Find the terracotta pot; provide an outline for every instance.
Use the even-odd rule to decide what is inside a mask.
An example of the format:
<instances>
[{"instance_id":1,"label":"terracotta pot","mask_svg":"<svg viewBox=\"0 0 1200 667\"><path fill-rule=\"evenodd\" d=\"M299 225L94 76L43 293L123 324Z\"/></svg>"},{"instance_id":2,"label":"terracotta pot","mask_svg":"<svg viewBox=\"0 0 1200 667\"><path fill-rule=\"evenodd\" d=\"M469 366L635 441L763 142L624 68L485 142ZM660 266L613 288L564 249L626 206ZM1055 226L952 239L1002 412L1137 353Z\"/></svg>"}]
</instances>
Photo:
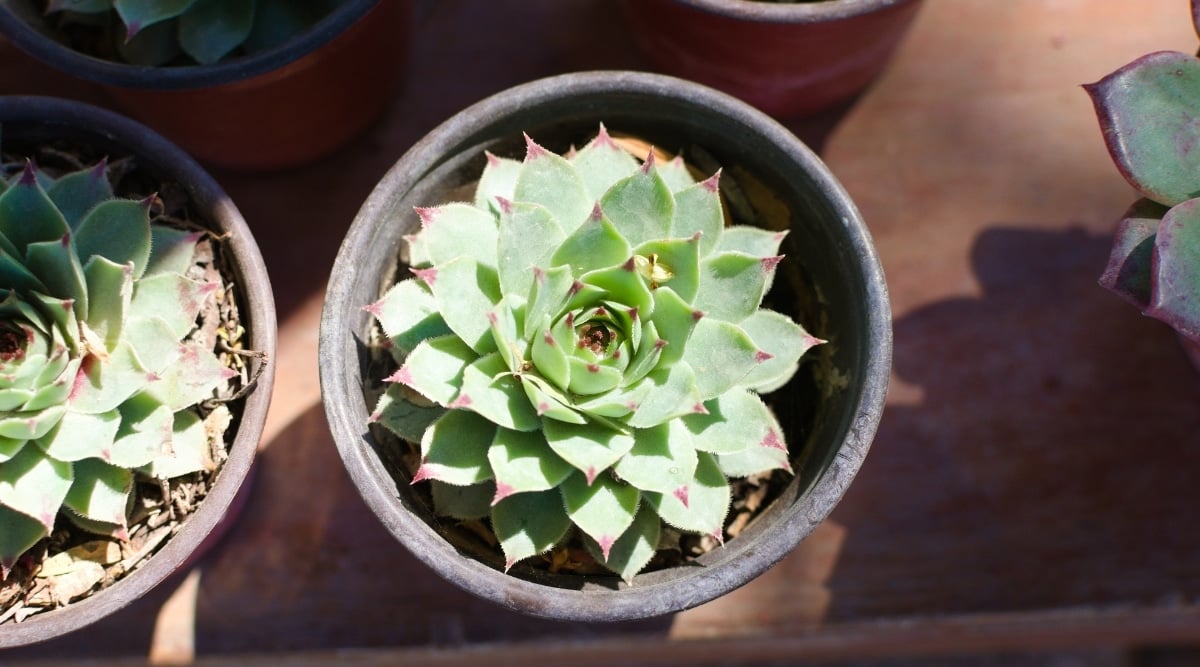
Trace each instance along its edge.
<instances>
[{"instance_id":1,"label":"terracotta pot","mask_svg":"<svg viewBox=\"0 0 1200 667\"><path fill-rule=\"evenodd\" d=\"M64 139L94 147L114 159L133 154L140 168L160 179L179 183L186 190L198 215L196 220L221 236L227 235L221 247L233 275L242 323L247 328L249 349L263 351L272 360L275 351L276 323L272 291L259 250L240 213L219 186L193 159L158 134L123 116L81 103L42 97L0 97L0 117L6 146L31 146ZM34 615L20 623L0 624L0 648L29 644L49 639L88 625L134 601L178 569L195 560L229 525L224 520L233 504L245 501L244 488L264 425L274 377L274 364L267 363L251 392L244 399L226 460L206 497L182 528L140 567L107 588L57 610ZM250 362L252 373L263 361L256 360Z\"/></svg>"},{"instance_id":2,"label":"terracotta pot","mask_svg":"<svg viewBox=\"0 0 1200 667\"><path fill-rule=\"evenodd\" d=\"M781 125L748 105L703 86L665 76L630 72L571 73L506 90L455 115L414 145L382 179L358 213L340 249L328 286L320 333L320 366L324 407L342 459L361 494L389 531L434 571L472 593L523 613L561 619L613 621L660 615L701 604L757 577L802 540L832 510L862 463L882 412L891 358L890 312L881 269L866 229L851 200L817 157ZM796 273L779 279L767 300L815 328L813 334L838 341L778 395L776 410L791 446L795 476L769 508L734 539L699 558L698 565L640 573L629 586L614 576L555 575L520 562L505 575L502 559L478 560L453 545L454 523L436 518L402 471L393 464L396 446L367 426L372 405L363 391L381 380L365 346L373 324L364 309L396 280L403 237L418 229L413 206L437 203L478 178L488 152L518 158L524 153L523 131L551 150L560 151L586 140L602 120L610 130L631 133L669 151L697 146L723 166L723 178L763 187L782 227L790 230L783 249ZM825 394L816 368L838 369L849 385Z\"/></svg>"},{"instance_id":3,"label":"terracotta pot","mask_svg":"<svg viewBox=\"0 0 1200 667\"><path fill-rule=\"evenodd\" d=\"M638 47L650 65L660 71L709 85L738 97L775 116L786 117L806 115L847 100L860 92L882 71L915 16L921 0L827 0L815 2L775 3L750 0L622 0L621 8Z\"/></svg>"},{"instance_id":4,"label":"terracotta pot","mask_svg":"<svg viewBox=\"0 0 1200 667\"><path fill-rule=\"evenodd\" d=\"M120 109L167 136L197 158L209 164L245 170L274 169L302 164L326 155L366 129L380 116L395 94L404 74L412 12L410 0L350 0L304 34L274 49L210 66L142 67L106 61L73 51L53 38L36 0L0 0L0 30L22 49L65 72L102 84Z\"/></svg>"}]
</instances>

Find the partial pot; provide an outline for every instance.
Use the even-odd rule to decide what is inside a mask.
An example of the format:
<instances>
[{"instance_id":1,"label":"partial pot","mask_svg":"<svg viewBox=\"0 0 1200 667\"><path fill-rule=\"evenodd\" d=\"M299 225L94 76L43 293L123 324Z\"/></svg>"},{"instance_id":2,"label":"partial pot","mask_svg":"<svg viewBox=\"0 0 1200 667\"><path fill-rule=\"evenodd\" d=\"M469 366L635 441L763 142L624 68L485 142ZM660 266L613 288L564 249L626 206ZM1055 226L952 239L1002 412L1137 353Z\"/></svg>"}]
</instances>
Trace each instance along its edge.
<instances>
[{"instance_id":1,"label":"partial pot","mask_svg":"<svg viewBox=\"0 0 1200 667\"><path fill-rule=\"evenodd\" d=\"M362 132L381 115L403 79L413 7L409 0L348 0L310 29L276 48L208 66L144 67L103 60L68 48L42 13L42 0L0 0L0 31L26 52L65 72L102 84L120 109L168 137L198 159L211 165L248 170L267 170L299 165L323 157Z\"/></svg>"},{"instance_id":2,"label":"partial pot","mask_svg":"<svg viewBox=\"0 0 1200 667\"><path fill-rule=\"evenodd\" d=\"M777 117L789 117L809 114L853 98L881 73L914 18L921 0L827 0L815 2L767 2L759 0L622 0L621 7L637 46L650 65L660 71L706 84L738 97Z\"/></svg>"},{"instance_id":3,"label":"partial pot","mask_svg":"<svg viewBox=\"0 0 1200 667\"><path fill-rule=\"evenodd\" d=\"M132 155L137 166L134 173L183 192L196 221L220 239L220 250L244 329L245 349L261 352L263 356L247 357L247 393L228 404L235 417L226 435L228 458L214 476L207 495L175 535L138 567L107 587L60 608L30 616L19 623L0 623L0 648L30 644L56 637L93 623L132 602L211 546L229 524L223 520L232 506L245 500L244 492L266 416L273 382L276 324L273 297L262 257L244 219L217 183L185 152L148 128L118 114L76 102L42 97L0 97L0 116L5 150L36 153L36 147L70 145L108 156L110 163Z\"/></svg>"},{"instance_id":4,"label":"partial pot","mask_svg":"<svg viewBox=\"0 0 1200 667\"><path fill-rule=\"evenodd\" d=\"M738 100L701 86L665 76L630 72L574 73L532 82L493 96L452 117L411 148L384 177L361 208L339 251L327 292L320 337L321 379L325 409L341 456L360 493L385 526L417 557L457 586L516 611L549 618L612 621L659 615L699 605L743 584L768 569L814 529L839 500L862 463L882 412L891 358L891 323L884 279L866 227L846 193L816 156L780 124ZM554 152L584 143L602 121L612 131L635 135L665 150L705 163L705 172L723 168L722 185L737 184L744 195L732 213L790 230L782 249L792 270L779 276L766 301L805 324L813 334L831 341L777 396L776 411L793 449L788 456L796 473L772 504L735 538L698 558L699 567L681 566L638 574L629 586L615 576L562 575L519 562L506 575L496 553L472 554L472 539L452 522L435 516L401 461L408 447L366 424L385 368L373 362L370 348L372 320L363 307L376 301L406 268L400 261L403 237L419 227L413 208L461 198L486 163L485 153L520 158L525 149L523 131Z\"/></svg>"}]
</instances>

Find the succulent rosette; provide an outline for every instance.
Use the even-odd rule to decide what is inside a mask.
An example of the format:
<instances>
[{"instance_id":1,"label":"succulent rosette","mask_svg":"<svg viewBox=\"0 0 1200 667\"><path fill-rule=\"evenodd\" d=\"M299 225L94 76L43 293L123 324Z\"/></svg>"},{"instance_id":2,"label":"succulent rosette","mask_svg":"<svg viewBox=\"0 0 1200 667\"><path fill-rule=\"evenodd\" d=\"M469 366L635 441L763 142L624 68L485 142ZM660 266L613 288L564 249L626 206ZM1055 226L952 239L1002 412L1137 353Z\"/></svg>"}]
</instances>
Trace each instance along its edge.
<instances>
[{"instance_id":1,"label":"succulent rosette","mask_svg":"<svg viewBox=\"0 0 1200 667\"><path fill-rule=\"evenodd\" d=\"M135 473L167 478L206 468L208 444L203 421L190 407L207 398L231 375L208 346L192 337L198 313L218 285L186 276L193 262L198 234L150 224L151 199L136 201L115 198L103 164L53 179L30 164L10 181L0 180L0 574L4 574L16 558L52 530L60 511L85 530L121 537L126 531L126 512Z\"/></svg>"},{"instance_id":2,"label":"succulent rosette","mask_svg":"<svg viewBox=\"0 0 1200 667\"><path fill-rule=\"evenodd\" d=\"M628 580L644 567L658 547L662 524L720 538L731 498L728 479L790 466L783 431L758 394L780 387L796 372L802 355L819 341L784 315L759 307L781 257L777 254L784 234L743 226L725 226L716 175L697 183L679 158L657 165L652 152L642 164L601 129L584 148L561 157L529 140L523 162L489 155L472 202L417 209L422 229L407 239L412 277L400 281L367 310L377 317L399 366L370 418L421 447L421 462L412 482L430 480L436 512L459 519L489 518L508 565L550 549L577 527L597 561Z\"/></svg>"}]
</instances>

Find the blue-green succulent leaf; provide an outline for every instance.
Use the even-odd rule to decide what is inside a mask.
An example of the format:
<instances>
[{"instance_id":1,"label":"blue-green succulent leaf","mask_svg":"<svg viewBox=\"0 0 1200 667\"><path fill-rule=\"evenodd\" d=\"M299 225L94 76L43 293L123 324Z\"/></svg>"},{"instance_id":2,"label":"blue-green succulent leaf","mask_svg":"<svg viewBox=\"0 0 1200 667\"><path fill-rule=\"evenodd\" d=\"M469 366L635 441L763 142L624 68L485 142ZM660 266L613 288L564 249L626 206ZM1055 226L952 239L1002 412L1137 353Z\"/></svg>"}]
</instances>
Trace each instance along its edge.
<instances>
[{"instance_id":1,"label":"blue-green succulent leaf","mask_svg":"<svg viewBox=\"0 0 1200 667\"><path fill-rule=\"evenodd\" d=\"M676 206L671 225L671 236L677 238L692 238L699 234L698 243L700 256L707 256L715 249L723 236L729 233L730 229L724 229L724 219L718 191L719 172L707 180L684 188L674 192Z\"/></svg>"},{"instance_id":2,"label":"blue-green succulent leaf","mask_svg":"<svg viewBox=\"0 0 1200 667\"><path fill-rule=\"evenodd\" d=\"M503 294L524 296L528 294L534 280L534 268L548 265L555 250L563 241L564 233L549 209L536 204L503 202L499 223L499 237L497 247L500 286Z\"/></svg>"},{"instance_id":3,"label":"blue-green succulent leaf","mask_svg":"<svg viewBox=\"0 0 1200 667\"><path fill-rule=\"evenodd\" d=\"M769 279L778 262L778 258L763 259L739 252L724 252L711 255L702 261L700 271L700 286L692 306L702 311L710 318L736 323L741 321L755 312L760 304Z\"/></svg>"},{"instance_id":4,"label":"blue-green succulent leaf","mask_svg":"<svg viewBox=\"0 0 1200 667\"><path fill-rule=\"evenodd\" d=\"M495 486L490 480L467 486L448 484L432 478L429 482L435 513L461 520L483 519L489 516L491 509L491 500L495 494Z\"/></svg>"},{"instance_id":5,"label":"blue-green succulent leaf","mask_svg":"<svg viewBox=\"0 0 1200 667\"><path fill-rule=\"evenodd\" d=\"M696 532L722 539L724 522L730 505L731 493L728 482L711 454L698 451L698 462L694 477L688 485L686 499L676 494L665 494L649 492L644 494L647 501L665 522L684 531Z\"/></svg>"},{"instance_id":6,"label":"blue-green succulent leaf","mask_svg":"<svg viewBox=\"0 0 1200 667\"><path fill-rule=\"evenodd\" d=\"M482 415L492 422L506 428L522 431L530 431L539 427L541 421L520 383L508 369L499 353L491 353L478 359L464 369L461 390L449 407L471 410Z\"/></svg>"},{"instance_id":7,"label":"blue-green succulent leaf","mask_svg":"<svg viewBox=\"0 0 1200 667\"><path fill-rule=\"evenodd\" d=\"M417 209L422 228L419 233L410 238L410 244L420 246L419 251L414 251L434 265L440 265L461 256L471 257L479 263L497 269L497 246L498 232L496 218L486 211L464 203L451 203L438 207Z\"/></svg>"},{"instance_id":8,"label":"blue-green succulent leaf","mask_svg":"<svg viewBox=\"0 0 1200 667\"><path fill-rule=\"evenodd\" d=\"M564 508L562 494L556 489L546 491L521 493L508 496L492 508L492 524L506 559L506 569L510 568L518 561L548 551L565 536L572 523Z\"/></svg>"},{"instance_id":9,"label":"blue-green succulent leaf","mask_svg":"<svg viewBox=\"0 0 1200 667\"><path fill-rule=\"evenodd\" d=\"M556 487L573 472L574 468L551 450L543 431L522 432L498 428L487 457L495 477L495 503L513 494L552 489Z\"/></svg>"},{"instance_id":10,"label":"blue-green succulent leaf","mask_svg":"<svg viewBox=\"0 0 1200 667\"><path fill-rule=\"evenodd\" d=\"M740 382L760 363L769 359L769 355L761 351L743 329L731 323L706 317L697 322L682 359L695 371L698 392L702 400L706 401L723 393Z\"/></svg>"},{"instance_id":11,"label":"blue-green succulent leaf","mask_svg":"<svg viewBox=\"0 0 1200 667\"><path fill-rule=\"evenodd\" d=\"M211 65L230 54L249 37L254 23L256 1L252 0L197 0L190 10L178 16L178 37L181 48L201 65Z\"/></svg>"},{"instance_id":12,"label":"blue-green succulent leaf","mask_svg":"<svg viewBox=\"0 0 1200 667\"><path fill-rule=\"evenodd\" d=\"M546 440L553 451L579 471L588 482L595 480L599 475L632 449L635 442L633 435L624 433L593 424L569 424L552 420L546 420L543 426Z\"/></svg>"},{"instance_id":13,"label":"blue-green succulent leaf","mask_svg":"<svg viewBox=\"0 0 1200 667\"><path fill-rule=\"evenodd\" d=\"M565 159L545 149L527 138L527 150L516 184L513 197L514 201L539 204L547 209L565 234L570 234L587 219L593 208L594 200L589 196L585 186L575 168Z\"/></svg>"},{"instance_id":14,"label":"blue-green succulent leaf","mask_svg":"<svg viewBox=\"0 0 1200 667\"><path fill-rule=\"evenodd\" d=\"M646 566L657 550L661 531L661 519L647 503L643 503L639 508L630 527L611 545L606 555L600 545L588 535L584 536L585 546L597 561L620 576L628 583L632 582L634 576Z\"/></svg>"},{"instance_id":15,"label":"blue-green succulent leaf","mask_svg":"<svg viewBox=\"0 0 1200 667\"><path fill-rule=\"evenodd\" d=\"M460 392L465 369L479 357L476 353L454 334L432 338L422 341L405 360L404 365L388 380L400 383L414 390L431 401L443 406L449 405Z\"/></svg>"},{"instance_id":16,"label":"blue-green succulent leaf","mask_svg":"<svg viewBox=\"0 0 1200 667\"><path fill-rule=\"evenodd\" d=\"M584 474L576 472L565 480L561 486L563 501L571 521L587 535L596 541L606 560L612 547L633 522L639 506L640 496L638 489L618 481L608 474L601 475L593 480L587 479Z\"/></svg>"},{"instance_id":17,"label":"blue-green succulent leaf","mask_svg":"<svg viewBox=\"0 0 1200 667\"><path fill-rule=\"evenodd\" d=\"M653 161L648 161L642 168L612 186L601 199L600 204L604 213L612 222L615 228L634 246L649 241L668 237L675 208L675 202L667 185L653 167Z\"/></svg>"},{"instance_id":18,"label":"blue-green succulent leaf","mask_svg":"<svg viewBox=\"0 0 1200 667\"><path fill-rule=\"evenodd\" d=\"M59 461L72 462L90 458L111 459L113 442L121 421L120 413L115 409L104 413L90 414L68 411L64 415L47 435L37 440L37 444L51 457Z\"/></svg>"},{"instance_id":19,"label":"blue-green succulent leaf","mask_svg":"<svg viewBox=\"0 0 1200 667\"><path fill-rule=\"evenodd\" d=\"M107 161L103 160L92 168L69 173L61 177L47 190L47 194L62 214L71 229L76 229L87 213L98 204L115 197L107 177ZM100 0L101 4L106 4L107 0Z\"/></svg>"},{"instance_id":20,"label":"blue-green succulent leaf","mask_svg":"<svg viewBox=\"0 0 1200 667\"><path fill-rule=\"evenodd\" d=\"M369 419L370 423L379 423L393 433L402 438L414 442L419 442L426 429L447 410L439 405L418 405L407 398L406 393L413 390L398 383L389 386L385 393L381 395Z\"/></svg>"},{"instance_id":21,"label":"blue-green succulent leaf","mask_svg":"<svg viewBox=\"0 0 1200 667\"><path fill-rule=\"evenodd\" d=\"M651 491L668 494L677 493L686 497L688 486L693 478L697 462L696 448L692 445L692 435L679 419L646 429L634 430L635 443L632 449L616 463L613 469L619 478L643 491Z\"/></svg>"},{"instance_id":22,"label":"blue-green succulent leaf","mask_svg":"<svg viewBox=\"0 0 1200 667\"><path fill-rule=\"evenodd\" d=\"M445 322L460 338L480 355L495 350L495 344L491 334L488 314L501 299L500 285L495 270L468 257L460 257L440 266L420 272L418 276L430 287Z\"/></svg>"},{"instance_id":23,"label":"blue-green succulent leaf","mask_svg":"<svg viewBox=\"0 0 1200 667\"><path fill-rule=\"evenodd\" d=\"M74 463L73 470L74 477L69 491L64 500L64 505L86 519L112 524L123 527L126 525L126 508L133 481L132 470L108 464L98 459L83 459Z\"/></svg>"},{"instance_id":24,"label":"blue-green succulent leaf","mask_svg":"<svg viewBox=\"0 0 1200 667\"><path fill-rule=\"evenodd\" d=\"M73 478L71 463L56 460L46 456L39 447L23 447L17 455L0 466L0 505L34 519L44 527L44 536L52 529L58 510L67 494Z\"/></svg>"},{"instance_id":25,"label":"blue-green succulent leaf","mask_svg":"<svg viewBox=\"0 0 1200 667\"><path fill-rule=\"evenodd\" d=\"M492 475L487 455L497 429L496 425L478 414L464 410L449 410L428 427L420 441L422 457L421 463L413 481L432 479L459 486L467 486L491 479Z\"/></svg>"},{"instance_id":26,"label":"blue-green succulent leaf","mask_svg":"<svg viewBox=\"0 0 1200 667\"><path fill-rule=\"evenodd\" d=\"M568 160L574 165L580 176L592 201L598 201L611 186L629 175L638 167L638 162L633 156L616 144L608 134L605 127L601 125L597 136L582 149L577 152Z\"/></svg>"},{"instance_id":27,"label":"blue-green succulent leaf","mask_svg":"<svg viewBox=\"0 0 1200 667\"><path fill-rule=\"evenodd\" d=\"M101 256L118 265L132 264L132 277L139 280L145 272L150 255L152 238L148 213L148 203L128 200L112 199L97 205L89 211L80 223L74 239L76 251L85 267L93 256Z\"/></svg>"}]
</instances>

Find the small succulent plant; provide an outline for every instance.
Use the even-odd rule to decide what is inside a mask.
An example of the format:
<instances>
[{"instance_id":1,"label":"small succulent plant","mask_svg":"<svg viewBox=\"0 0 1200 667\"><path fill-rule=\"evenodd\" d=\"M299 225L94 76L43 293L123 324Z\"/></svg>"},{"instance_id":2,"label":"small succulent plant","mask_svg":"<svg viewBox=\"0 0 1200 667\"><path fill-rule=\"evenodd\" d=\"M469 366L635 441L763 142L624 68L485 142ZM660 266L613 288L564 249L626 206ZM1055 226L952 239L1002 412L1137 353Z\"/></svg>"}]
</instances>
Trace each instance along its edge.
<instances>
[{"instance_id":1,"label":"small succulent plant","mask_svg":"<svg viewBox=\"0 0 1200 667\"><path fill-rule=\"evenodd\" d=\"M344 0L46 0L46 13L84 24L105 26L120 23L123 29L113 33L116 50L125 61L138 65L159 66L175 61L183 54L198 64L212 64L238 53L252 53L272 48L309 28Z\"/></svg>"},{"instance_id":2,"label":"small succulent plant","mask_svg":"<svg viewBox=\"0 0 1200 667\"><path fill-rule=\"evenodd\" d=\"M820 341L784 315L759 307L781 257L777 254L784 235L746 226L725 227L718 187L719 172L697 184L680 158L658 164L652 152L641 165L601 128L584 148L561 157L528 139L523 162L489 154L472 202L416 209L422 229L407 238L411 273L366 308L379 322L398 366L370 419L420 446L421 461L412 481L430 480L436 513L459 519L489 518L508 566L553 548L577 526L588 549L605 567L629 580L647 564L659 545L661 525L720 538L732 495L727 479L790 467L783 431L759 394L782 386L797 370L801 356Z\"/></svg>"},{"instance_id":3,"label":"small succulent plant","mask_svg":"<svg viewBox=\"0 0 1200 667\"><path fill-rule=\"evenodd\" d=\"M1200 128L1195 119L1200 112L1200 58L1184 53L1162 51L1145 55L1085 88L1094 104L1108 149L1122 175L1145 198L1132 207L1118 228L1109 262L1100 283L1132 303L1149 316L1166 322L1200 352L1200 150ZM1192 0L1193 20L1200 34L1200 0Z\"/></svg>"},{"instance_id":4,"label":"small succulent plant","mask_svg":"<svg viewBox=\"0 0 1200 667\"><path fill-rule=\"evenodd\" d=\"M208 438L204 423L192 406L213 396L213 390L233 374L193 333L200 310L219 285L184 276L193 262L199 234L150 223L154 197L139 201L116 198L107 177L105 160L93 167L52 178L29 163L9 180L0 179L0 580L20 555L51 532L60 513L86 531L122 537L126 531L126 513L135 474L165 479L204 469L208 464Z\"/></svg>"}]
</instances>

